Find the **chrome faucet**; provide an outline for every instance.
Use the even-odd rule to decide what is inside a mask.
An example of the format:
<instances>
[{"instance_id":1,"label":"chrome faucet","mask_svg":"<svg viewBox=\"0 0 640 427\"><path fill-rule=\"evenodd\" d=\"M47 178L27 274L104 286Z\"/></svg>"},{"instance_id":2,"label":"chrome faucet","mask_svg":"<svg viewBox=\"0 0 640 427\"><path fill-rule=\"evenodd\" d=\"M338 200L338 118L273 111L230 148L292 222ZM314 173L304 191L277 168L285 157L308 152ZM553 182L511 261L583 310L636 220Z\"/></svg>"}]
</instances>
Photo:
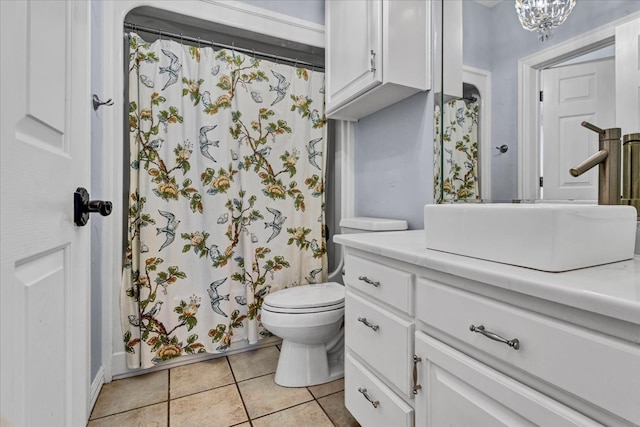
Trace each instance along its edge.
<instances>
[{"instance_id":1,"label":"chrome faucet","mask_svg":"<svg viewBox=\"0 0 640 427\"><path fill-rule=\"evenodd\" d=\"M599 164L598 197L598 205L613 205L620 204L621 160L621 128L616 128L602 129L584 120L581 125L599 134L599 151L569 171L573 177L577 177Z\"/></svg>"}]
</instances>

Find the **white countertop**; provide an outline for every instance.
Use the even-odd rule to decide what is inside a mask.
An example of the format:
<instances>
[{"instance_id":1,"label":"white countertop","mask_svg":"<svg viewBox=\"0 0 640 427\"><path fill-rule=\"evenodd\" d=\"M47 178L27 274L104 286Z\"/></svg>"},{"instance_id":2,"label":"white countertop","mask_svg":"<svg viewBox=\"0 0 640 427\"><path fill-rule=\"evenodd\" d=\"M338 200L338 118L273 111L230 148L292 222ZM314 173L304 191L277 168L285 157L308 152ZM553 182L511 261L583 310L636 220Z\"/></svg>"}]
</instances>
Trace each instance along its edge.
<instances>
[{"instance_id":1,"label":"white countertop","mask_svg":"<svg viewBox=\"0 0 640 427\"><path fill-rule=\"evenodd\" d=\"M640 256L636 254L635 259L560 273L550 273L426 249L424 230L370 233L335 235L333 241L342 245L457 276L478 281L531 296L600 314L640 325Z\"/></svg>"}]
</instances>

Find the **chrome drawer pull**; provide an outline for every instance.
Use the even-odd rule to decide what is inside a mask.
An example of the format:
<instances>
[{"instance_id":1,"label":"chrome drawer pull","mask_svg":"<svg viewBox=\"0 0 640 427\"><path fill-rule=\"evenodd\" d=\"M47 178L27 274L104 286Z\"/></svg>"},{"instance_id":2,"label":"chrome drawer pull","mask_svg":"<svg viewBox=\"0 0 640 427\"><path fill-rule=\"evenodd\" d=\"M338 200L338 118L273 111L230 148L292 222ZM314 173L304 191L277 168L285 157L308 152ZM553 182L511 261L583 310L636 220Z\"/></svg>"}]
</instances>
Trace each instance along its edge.
<instances>
[{"instance_id":1,"label":"chrome drawer pull","mask_svg":"<svg viewBox=\"0 0 640 427\"><path fill-rule=\"evenodd\" d=\"M379 401L375 400L377 401L372 400L367 393L367 390L368 389L359 387L358 390L372 405L375 409L376 408L379 406Z\"/></svg>"},{"instance_id":2,"label":"chrome drawer pull","mask_svg":"<svg viewBox=\"0 0 640 427\"><path fill-rule=\"evenodd\" d=\"M422 360L421 358L416 355L413 355L413 393L415 396L422 387L420 386L422 385L417 384L417 363L421 362Z\"/></svg>"},{"instance_id":3,"label":"chrome drawer pull","mask_svg":"<svg viewBox=\"0 0 640 427\"><path fill-rule=\"evenodd\" d=\"M374 281L365 276L359 276L358 279L365 282L366 283L375 286L373 287L378 287L380 286L380 282L378 281Z\"/></svg>"},{"instance_id":4,"label":"chrome drawer pull","mask_svg":"<svg viewBox=\"0 0 640 427\"><path fill-rule=\"evenodd\" d=\"M490 331L486 331L483 325L475 326L472 324L469 329L473 332L479 333L490 339L506 344L516 350L520 349L519 348L519 340L517 339L508 340Z\"/></svg>"},{"instance_id":5,"label":"chrome drawer pull","mask_svg":"<svg viewBox=\"0 0 640 427\"><path fill-rule=\"evenodd\" d=\"M371 72L375 72L376 71L375 64L375 57L376 55L373 49L370 52L370 60L371 66L370 70Z\"/></svg>"},{"instance_id":6,"label":"chrome drawer pull","mask_svg":"<svg viewBox=\"0 0 640 427\"><path fill-rule=\"evenodd\" d=\"M367 319L362 317L358 317L357 319L358 321L363 323L366 326L370 328L374 331L378 331L379 327L379 325L374 325L370 323Z\"/></svg>"}]
</instances>

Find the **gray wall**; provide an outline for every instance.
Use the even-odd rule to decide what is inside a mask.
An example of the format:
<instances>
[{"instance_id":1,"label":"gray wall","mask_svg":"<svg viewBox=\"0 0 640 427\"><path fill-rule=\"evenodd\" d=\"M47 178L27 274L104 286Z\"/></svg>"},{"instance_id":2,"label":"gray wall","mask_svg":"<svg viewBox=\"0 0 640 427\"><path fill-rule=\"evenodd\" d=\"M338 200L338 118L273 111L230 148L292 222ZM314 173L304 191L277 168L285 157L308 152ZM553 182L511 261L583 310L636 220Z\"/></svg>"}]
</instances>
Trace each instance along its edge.
<instances>
[{"instance_id":1,"label":"gray wall","mask_svg":"<svg viewBox=\"0 0 640 427\"><path fill-rule=\"evenodd\" d=\"M423 229L423 205L433 202L433 99L431 92L417 94L362 119L355 126L355 215L408 220L409 229Z\"/></svg>"},{"instance_id":2,"label":"gray wall","mask_svg":"<svg viewBox=\"0 0 640 427\"><path fill-rule=\"evenodd\" d=\"M640 9L640 0L593 0L591 1L578 1L571 14L562 26L555 30L553 38L543 42L538 41L537 34L523 30L518 20L512 1L505 1L490 9L472 1L464 1L463 8L464 42L463 61L466 65L491 70L492 76L492 146L509 145L509 151L503 155L492 157L492 199L497 200L509 200L517 197L517 183L518 179L517 162L517 63L518 59L625 16Z\"/></svg>"}]
</instances>

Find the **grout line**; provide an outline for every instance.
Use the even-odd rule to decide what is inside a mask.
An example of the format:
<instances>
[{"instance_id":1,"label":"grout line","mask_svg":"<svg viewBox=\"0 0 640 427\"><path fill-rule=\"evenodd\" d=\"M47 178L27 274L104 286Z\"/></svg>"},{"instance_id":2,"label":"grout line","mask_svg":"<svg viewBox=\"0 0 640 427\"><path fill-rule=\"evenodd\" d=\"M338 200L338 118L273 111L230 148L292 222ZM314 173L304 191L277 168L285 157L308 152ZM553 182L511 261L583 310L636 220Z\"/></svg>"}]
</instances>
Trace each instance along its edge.
<instances>
[{"instance_id":1,"label":"grout line","mask_svg":"<svg viewBox=\"0 0 640 427\"><path fill-rule=\"evenodd\" d=\"M227 387L235 384L235 381L227 384L224 384L213 387L211 387L198 391L193 392L173 398L169 400L172 401L178 400L198 394L208 392L213 390L217 390L219 388Z\"/></svg>"},{"instance_id":2,"label":"grout line","mask_svg":"<svg viewBox=\"0 0 640 427\"><path fill-rule=\"evenodd\" d=\"M269 373L258 375L254 377L249 378L238 381L235 382L238 383L239 383L248 381L263 377L276 374L274 373L276 372L271 372ZM1 1L3 0L0 0Z\"/></svg>"},{"instance_id":3,"label":"grout line","mask_svg":"<svg viewBox=\"0 0 640 427\"><path fill-rule=\"evenodd\" d=\"M275 411L266 414L260 415L260 416L253 419L252 420L252 421L266 417L270 415L276 414L293 408L307 404L314 401L316 399L314 399L303 402Z\"/></svg>"},{"instance_id":4,"label":"grout line","mask_svg":"<svg viewBox=\"0 0 640 427\"><path fill-rule=\"evenodd\" d=\"M230 371L232 374L233 379L234 383L238 384L236 383L238 382L236 378L235 373L231 364L229 360L228 356L225 356L225 358L229 367Z\"/></svg>"},{"instance_id":5,"label":"grout line","mask_svg":"<svg viewBox=\"0 0 640 427\"><path fill-rule=\"evenodd\" d=\"M248 423L249 421L250 426L253 426L249 412L247 408L243 397L238 385L238 382L236 381L235 374L228 358L228 356L225 356L226 359L233 378L236 389L240 398L247 417Z\"/></svg>"},{"instance_id":6,"label":"grout line","mask_svg":"<svg viewBox=\"0 0 640 427\"><path fill-rule=\"evenodd\" d=\"M109 417L116 415L123 414L133 411L161 404L166 402L170 402L167 400L163 400L158 402L148 404L141 406L129 409L118 412L111 413L100 417L94 418L90 418L87 422L87 423L90 421L94 421Z\"/></svg>"},{"instance_id":7,"label":"grout line","mask_svg":"<svg viewBox=\"0 0 640 427\"><path fill-rule=\"evenodd\" d=\"M314 397L315 402L316 401L318 405L321 409L332 424L337 427L336 423L333 420L329 414L325 409L320 403L317 398ZM334 393L327 395L328 396L338 393L337 391L336 393ZM322 396L322 397L326 397L327 396Z\"/></svg>"}]
</instances>

